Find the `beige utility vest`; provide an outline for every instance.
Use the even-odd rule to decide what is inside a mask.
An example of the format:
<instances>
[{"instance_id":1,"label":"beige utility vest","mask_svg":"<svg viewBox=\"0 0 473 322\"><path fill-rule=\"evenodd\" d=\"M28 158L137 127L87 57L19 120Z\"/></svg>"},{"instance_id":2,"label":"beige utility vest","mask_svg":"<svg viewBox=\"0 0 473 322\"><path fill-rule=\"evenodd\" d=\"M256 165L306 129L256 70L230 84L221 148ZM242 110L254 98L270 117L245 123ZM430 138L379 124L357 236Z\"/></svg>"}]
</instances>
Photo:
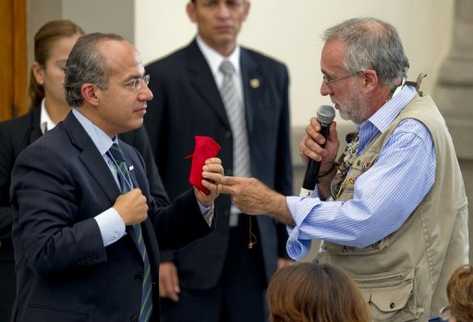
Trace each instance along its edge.
<instances>
[{"instance_id":1,"label":"beige utility vest","mask_svg":"<svg viewBox=\"0 0 473 322\"><path fill-rule=\"evenodd\" d=\"M386 131L374 139L360 156L356 156L347 174L343 179L336 200L352 200L356 179L375 163L384 144L402 120L410 118L422 122L430 131L436 151L436 166L435 181L431 190L406 221L399 229L384 239L366 248L356 248L324 242L317 257L318 261L332 264L344 269L356 280L372 310L374 321L426 321L431 317L437 315L439 309L448 303L446 296L446 284L453 270L468 261L468 226L467 221L468 211L464 185L453 144L444 120L431 98L416 96L401 112ZM386 217L391 215L385 212Z\"/></svg>"}]
</instances>

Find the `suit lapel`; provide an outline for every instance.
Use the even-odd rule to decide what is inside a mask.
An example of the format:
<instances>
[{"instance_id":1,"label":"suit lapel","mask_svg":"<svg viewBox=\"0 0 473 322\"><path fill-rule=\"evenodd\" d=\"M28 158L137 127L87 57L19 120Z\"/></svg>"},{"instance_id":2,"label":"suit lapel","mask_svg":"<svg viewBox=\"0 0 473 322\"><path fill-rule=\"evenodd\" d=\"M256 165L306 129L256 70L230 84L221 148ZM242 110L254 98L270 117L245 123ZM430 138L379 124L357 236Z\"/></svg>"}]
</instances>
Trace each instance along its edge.
<instances>
[{"instance_id":1,"label":"suit lapel","mask_svg":"<svg viewBox=\"0 0 473 322\"><path fill-rule=\"evenodd\" d=\"M251 57L246 49L241 48L240 61L242 80L242 85L246 118L248 136L250 139L255 125L255 115L258 111L258 100L260 100L262 96L262 89L263 81L258 65Z\"/></svg>"},{"instance_id":2,"label":"suit lapel","mask_svg":"<svg viewBox=\"0 0 473 322\"><path fill-rule=\"evenodd\" d=\"M215 81L209 66L198 46L195 39L186 49L187 60L186 59L190 82L193 87L196 91L207 103L214 111L219 119L226 127L230 127L228 119L226 115L225 108Z\"/></svg>"},{"instance_id":3,"label":"suit lapel","mask_svg":"<svg viewBox=\"0 0 473 322\"><path fill-rule=\"evenodd\" d=\"M93 179L97 182L97 184L104 192L107 196L110 202L114 203L119 194L119 190L111 172L103 158L100 154L92 140L75 117L71 111L62 124L69 135L72 143L81 151L80 158Z\"/></svg>"}]
</instances>

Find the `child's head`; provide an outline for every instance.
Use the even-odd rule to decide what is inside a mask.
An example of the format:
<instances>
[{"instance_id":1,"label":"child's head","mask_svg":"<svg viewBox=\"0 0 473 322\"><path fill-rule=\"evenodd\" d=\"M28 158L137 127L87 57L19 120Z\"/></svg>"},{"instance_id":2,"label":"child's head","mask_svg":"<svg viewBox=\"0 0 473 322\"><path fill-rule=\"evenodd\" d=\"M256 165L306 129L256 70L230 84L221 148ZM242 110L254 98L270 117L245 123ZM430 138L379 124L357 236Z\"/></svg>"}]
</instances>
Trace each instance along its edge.
<instances>
[{"instance_id":1,"label":"child's head","mask_svg":"<svg viewBox=\"0 0 473 322\"><path fill-rule=\"evenodd\" d=\"M271 322L367 322L371 320L368 308L357 286L346 273L330 265L310 263L300 263L283 268L275 273L268 287L267 296Z\"/></svg>"}]
</instances>

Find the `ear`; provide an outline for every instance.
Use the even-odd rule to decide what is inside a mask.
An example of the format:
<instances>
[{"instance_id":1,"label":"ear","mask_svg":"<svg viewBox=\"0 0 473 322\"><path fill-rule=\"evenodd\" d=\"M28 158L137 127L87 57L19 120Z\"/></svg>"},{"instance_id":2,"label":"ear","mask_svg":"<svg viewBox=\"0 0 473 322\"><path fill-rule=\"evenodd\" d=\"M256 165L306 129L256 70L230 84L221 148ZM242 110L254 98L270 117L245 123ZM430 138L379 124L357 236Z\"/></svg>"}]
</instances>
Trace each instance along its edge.
<instances>
[{"instance_id":1,"label":"ear","mask_svg":"<svg viewBox=\"0 0 473 322\"><path fill-rule=\"evenodd\" d=\"M187 5L186 6L186 11L189 18L193 23L196 23L196 5L193 1L189 1Z\"/></svg>"},{"instance_id":2,"label":"ear","mask_svg":"<svg viewBox=\"0 0 473 322\"><path fill-rule=\"evenodd\" d=\"M86 83L81 86L81 93L83 97L85 102L89 104L89 105L96 106L99 104L99 96L97 92L98 88L94 85L90 83Z\"/></svg>"},{"instance_id":3,"label":"ear","mask_svg":"<svg viewBox=\"0 0 473 322\"><path fill-rule=\"evenodd\" d=\"M366 90L371 91L380 85L379 83L379 79L375 70L369 69L361 72L362 74L363 81L363 85Z\"/></svg>"},{"instance_id":4,"label":"ear","mask_svg":"<svg viewBox=\"0 0 473 322\"><path fill-rule=\"evenodd\" d=\"M44 83L44 69L38 62L34 62L31 67L33 75L36 81L39 85L43 85Z\"/></svg>"}]
</instances>

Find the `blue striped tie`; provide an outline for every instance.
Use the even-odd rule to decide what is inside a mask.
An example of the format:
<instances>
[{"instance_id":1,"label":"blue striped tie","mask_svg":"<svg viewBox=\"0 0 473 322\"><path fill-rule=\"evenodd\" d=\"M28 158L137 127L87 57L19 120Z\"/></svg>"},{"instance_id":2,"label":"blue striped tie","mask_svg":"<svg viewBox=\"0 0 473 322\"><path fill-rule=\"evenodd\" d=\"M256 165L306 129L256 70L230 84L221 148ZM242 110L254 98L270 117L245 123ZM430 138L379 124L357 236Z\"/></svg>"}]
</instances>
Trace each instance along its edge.
<instances>
[{"instance_id":1,"label":"blue striped tie","mask_svg":"<svg viewBox=\"0 0 473 322\"><path fill-rule=\"evenodd\" d=\"M144 263L144 274L142 288L141 307L139 317L139 322L148 322L150 318L152 310L152 284L150 272L150 264L142 233L141 226L138 224L134 224L131 230L131 236L136 244ZM130 191L133 187L133 182L122 153L117 143L114 143L107 153L108 157L113 161L117 171L117 176L120 187L120 191L123 193Z\"/></svg>"}]
</instances>

